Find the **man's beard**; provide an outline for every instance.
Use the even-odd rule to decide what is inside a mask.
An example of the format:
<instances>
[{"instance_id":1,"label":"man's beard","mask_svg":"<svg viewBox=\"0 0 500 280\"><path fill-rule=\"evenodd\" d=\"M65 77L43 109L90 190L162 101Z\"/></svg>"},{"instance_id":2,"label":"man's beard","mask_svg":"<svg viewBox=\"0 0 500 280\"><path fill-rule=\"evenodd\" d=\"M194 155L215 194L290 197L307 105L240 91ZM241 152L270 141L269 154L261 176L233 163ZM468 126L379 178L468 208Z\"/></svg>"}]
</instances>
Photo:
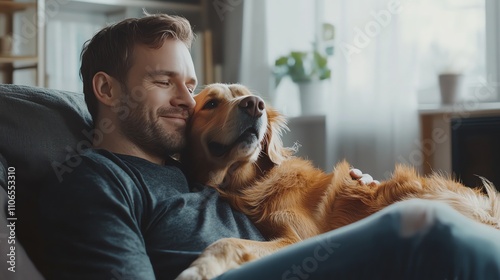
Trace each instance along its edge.
<instances>
[{"instance_id":1,"label":"man's beard","mask_svg":"<svg viewBox=\"0 0 500 280\"><path fill-rule=\"evenodd\" d=\"M160 123L160 116L171 113L178 113L183 109L173 108L160 108L154 115L155 119L150 119L150 113L141 102L133 101L131 93L126 86L122 86L125 96L120 102L120 106L126 106L131 112L120 121L121 130L124 135L136 145L148 153L160 156L170 156L181 151L185 144L185 127L174 129L176 130L166 130ZM131 106L130 103L136 103Z\"/></svg>"}]
</instances>

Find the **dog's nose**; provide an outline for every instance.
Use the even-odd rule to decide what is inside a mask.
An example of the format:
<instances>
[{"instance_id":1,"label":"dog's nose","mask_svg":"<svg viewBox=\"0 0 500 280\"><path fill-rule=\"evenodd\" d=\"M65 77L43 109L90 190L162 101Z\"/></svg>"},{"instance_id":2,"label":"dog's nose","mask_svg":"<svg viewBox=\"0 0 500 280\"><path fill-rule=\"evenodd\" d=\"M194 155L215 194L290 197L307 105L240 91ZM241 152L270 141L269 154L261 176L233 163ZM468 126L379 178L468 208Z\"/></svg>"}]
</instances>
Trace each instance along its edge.
<instances>
[{"instance_id":1,"label":"dog's nose","mask_svg":"<svg viewBox=\"0 0 500 280\"><path fill-rule=\"evenodd\" d=\"M256 96L248 96L240 100L239 107L252 117L261 117L265 108L265 104L263 100L260 97Z\"/></svg>"}]
</instances>

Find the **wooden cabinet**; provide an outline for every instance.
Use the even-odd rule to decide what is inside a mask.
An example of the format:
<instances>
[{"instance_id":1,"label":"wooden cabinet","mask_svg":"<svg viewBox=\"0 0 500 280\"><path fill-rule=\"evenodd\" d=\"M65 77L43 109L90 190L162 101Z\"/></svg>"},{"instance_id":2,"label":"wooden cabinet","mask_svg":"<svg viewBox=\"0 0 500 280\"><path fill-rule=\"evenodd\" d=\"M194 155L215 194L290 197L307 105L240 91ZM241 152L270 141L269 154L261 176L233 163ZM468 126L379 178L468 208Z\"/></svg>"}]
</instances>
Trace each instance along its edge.
<instances>
[{"instance_id":1,"label":"wooden cabinet","mask_svg":"<svg viewBox=\"0 0 500 280\"><path fill-rule=\"evenodd\" d=\"M453 174L452 142L454 133L461 127L461 120L483 117L500 116L500 103L495 102L487 103L468 102L468 103L449 105L421 105L419 109L421 134L420 147L410 156L416 166L420 162L424 174L427 175L435 171L439 171L449 175Z\"/></svg>"},{"instance_id":2,"label":"wooden cabinet","mask_svg":"<svg viewBox=\"0 0 500 280\"><path fill-rule=\"evenodd\" d=\"M15 0L0 0L0 22L1 20L0 36L4 42L0 56L0 81L3 83L16 83L15 79L16 73L22 72L32 72L32 81L31 85L44 86L44 35L43 20L44 0L19 1ZM7 46L4 40L10 40L12 45L10 50L6 50Z\"/></svg>"}]
</instances>

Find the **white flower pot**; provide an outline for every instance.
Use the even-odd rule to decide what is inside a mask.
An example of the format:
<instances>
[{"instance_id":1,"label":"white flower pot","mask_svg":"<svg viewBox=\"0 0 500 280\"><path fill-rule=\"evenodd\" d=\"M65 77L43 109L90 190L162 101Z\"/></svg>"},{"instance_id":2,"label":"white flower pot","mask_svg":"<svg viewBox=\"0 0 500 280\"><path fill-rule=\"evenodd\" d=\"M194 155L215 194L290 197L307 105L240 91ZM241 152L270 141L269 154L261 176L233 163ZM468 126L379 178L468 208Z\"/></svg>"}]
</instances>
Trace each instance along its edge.
<instances>
[{"instance_id":1,"label":"white flower pot","mask_svg":"<svg viewBox=\"0 0 500 280\"><path fill-rule=\"evenodd\" d=\"M441 97L441 104L452 104L456 103L459 99L463 89L464 81L464 76L461 74L439 74L439 82Z\"/></svg>"},{"instance_id":2,"label":"white flower pot","mask_svg":"<svg viewBox=\"0 0 500 280\"><path fill-rule=\"evenodd\" d=\"M311 82L298 83L300 99L301 111L301 115L321 115L325 114L326 110L326 92L327 90L325 81L313 81Z\"/></svg>"}]
</instances>

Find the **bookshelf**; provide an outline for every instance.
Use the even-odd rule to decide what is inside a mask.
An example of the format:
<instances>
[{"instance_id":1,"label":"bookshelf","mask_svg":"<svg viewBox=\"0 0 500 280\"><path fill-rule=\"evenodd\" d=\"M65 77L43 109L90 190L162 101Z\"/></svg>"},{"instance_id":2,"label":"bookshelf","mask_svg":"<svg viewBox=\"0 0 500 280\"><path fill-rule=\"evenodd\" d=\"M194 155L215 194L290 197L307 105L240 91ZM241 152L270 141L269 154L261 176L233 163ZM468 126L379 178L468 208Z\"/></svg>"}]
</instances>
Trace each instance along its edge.
<instances>
[{"instance_id":1,"label":"bookshelf","mask_svg":"<svg viewBox=\"0 0 500 280\"><path fill-rule=\"evenodd\" d=\"M0 0L0 16L4 23L0 31L0 36L5 40L11 41L11 48L0 51L0 77L2 83L15 83L15 73L27 70L33 72L33 83L30 85L44 86L45 69L44 62L44 28L39 24L44 22L44 0L19 1L11 0ZM19 24L29 24L31 29L24 28ZM8 48L4 45L3 48ZM35 46L30 48L31 45Z\"/></svg>"}]
</instances>

